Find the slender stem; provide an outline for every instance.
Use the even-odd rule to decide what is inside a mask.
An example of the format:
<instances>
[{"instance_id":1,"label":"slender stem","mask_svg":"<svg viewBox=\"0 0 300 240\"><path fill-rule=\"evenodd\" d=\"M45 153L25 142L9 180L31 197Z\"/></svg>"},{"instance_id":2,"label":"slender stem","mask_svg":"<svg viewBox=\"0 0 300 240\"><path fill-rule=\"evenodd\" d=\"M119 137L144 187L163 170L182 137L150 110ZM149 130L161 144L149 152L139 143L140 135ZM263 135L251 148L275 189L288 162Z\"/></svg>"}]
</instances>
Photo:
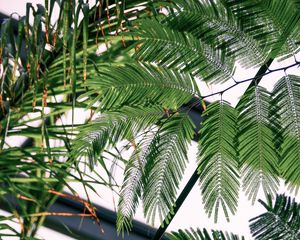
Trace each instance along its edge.
<instances>
[{"instance_id":1,"label":"slender stem","mask_svg":"<svg viewBox=\"0 0 300 240\"><path fill-rule=\"evenodd\" d=\"M23 178L19 177L21 178L10 178L10 181L16 183L40 183L41 181L45 182L50 183L60 182L61 180L60 179L52 178ZM81 180L75 179L64 179L65 182L82 182ZM95 183L102 184L106 185L106 183L101 183L93 181L85 180L85 182L91 183Z\"/></svg>"},{"instance_id":2,"label":"slender stem","mask_svg":"<svg viewBox=\"0 0 300 240\"><path fill-rule=\"evenodd\" d=\"M239 81L235 81L235 83L226 88L222 90L208 95L202 96L203 99L209 97L220 94L222 94L231 89L232 88L236 87L237 85L251 81L253 81L252 82L249 87L249 88L253 86L254 86L255 82L257 82L259 78L259 81L265 76L278 71L285 71L290 68L297 66L300 64L300 62L296 61L294 64L288 65L288 66L275 69L271 70L267 68L265 69L268 69L264 72L260 74L258 72L255 77L241 80Z\"/></svg>"},{"instance_id":3,"label":"slender stem","mask_svg":"<svg viewBox=\"0 0 300 240\"><path fill-rule=\"evenodd\" d=\"M153 240L157 240L161 239L161 238L169 225L178 211L181 206L186 198L189 194L192 189L196 183L198 179L198 170L196 169L186 185L180 194L175 203L174 206L173 214L170 212L157 231L152 239Z\"/></svg>"}]
</instances>

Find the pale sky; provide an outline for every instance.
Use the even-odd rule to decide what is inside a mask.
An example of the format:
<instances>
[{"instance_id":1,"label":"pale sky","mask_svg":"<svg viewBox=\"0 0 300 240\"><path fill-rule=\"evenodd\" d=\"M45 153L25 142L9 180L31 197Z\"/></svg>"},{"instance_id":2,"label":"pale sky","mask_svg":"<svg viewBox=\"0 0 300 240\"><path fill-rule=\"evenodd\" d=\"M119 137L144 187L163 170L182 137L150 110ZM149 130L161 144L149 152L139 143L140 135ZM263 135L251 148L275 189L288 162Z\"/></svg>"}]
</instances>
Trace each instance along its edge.
<instances>
[{"instance_id":1,"label":"pale sky","mask_svg":"<svg viewBox=\"0 0 300 240\"><path fill-rule=\"evenodd\" d=\"M231 222L227 223L224 217L220 217L218 223L214 224L213 219L209 219L204 212L201 200L200 188L198 183L193 189L181 208L170 225L168 231L193 227L221 230L225 230L231 232L243 235L248 239L252 239L250 235L248 220L262 213L265 210L257 202L253 207L242 192L240 195L239 207L236 215L231 218ZM117 203L117 196L102 186L95 186L101 198L94 193L90 193L90 197L95 203L114 210L112 203L112 198ZM0 11L9 14L13 12L17 12L21 15L25 14L25 1L21 0L0 0ZM196 161L197 145L194 141L189 150L189 163L180 186L182 189L197 166ZM244 92L248 85L248 82L232 89L224 94L223 98L235 106L239 98ZM271 91L274 84L285 73L281 72L275 72L263 78L260 84ZM232 84L234 81L229 81L224 84L208 88L205 83L199 81L199 87L202 94L205 95L218 91ZM238 81L254 76L258 69L243 69L238 67L234 78ZM42 228L39 232L40 236L47 240L58 239L73 239L63 236L55 237L53 231ZM279 63L276 62L271 65L270 69L274 69L280 67L289 65L294 62L292 58ZM145 222L142 209L140 206L135 219ZM300 75L300 70L294 67L288 70L287 73ZM71 184L74 188L78 189L78 193L83 193L82 188L77 184ZM115 169L115 176L121 176L123 172L119 169ZM218 95L206 100L214 101L220 98ZM39 3L43 4L43 0L31 0L32 3ZM287 192L282 184L279 193ZM82 110L78 110L76 116L82 116ZM64 121L70 120L70 115L67 114ZM297 201L300 202L300 193L296 197ZM122 182L122 177L117 177L118 182ZM260 193L258 197L264 199L264 195ZM300 60L300 54L298 54L297 59ZM77 119L81 123L84 119ZM16 143L16 138L11 141ZM103 171L98 168L99 173ZM157 222L156 227L160 226Z\"/></svg>"}]
</instances>

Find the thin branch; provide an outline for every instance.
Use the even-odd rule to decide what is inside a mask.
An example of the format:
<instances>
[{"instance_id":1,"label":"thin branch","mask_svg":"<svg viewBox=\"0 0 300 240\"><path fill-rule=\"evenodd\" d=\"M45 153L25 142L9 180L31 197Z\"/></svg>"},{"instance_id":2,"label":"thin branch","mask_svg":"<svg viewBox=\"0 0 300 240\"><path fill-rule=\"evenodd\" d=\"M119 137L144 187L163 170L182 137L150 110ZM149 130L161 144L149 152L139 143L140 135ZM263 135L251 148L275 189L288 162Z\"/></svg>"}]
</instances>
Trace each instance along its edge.
<instances>
[{"instance_id":1,"label":"thin branch","mask_svg":"<svg viewBox=\"0 0 300 240\"><path fill-rule=\"evenodd\" d=\"M288 65L288 66L275 69L271 70L268 68L267 68L268 70L269 71L262 74L254 76L256 77L246 79L239 81L234 80L235 82L235 83L228 87L222 90L208 95L202 96L203 99L209 97L216 95L223 94L227 91L235 87L240 84L250 81L256 80L256 82L258 78L263 79L261 78L272 73L279 71L285 71L290 68L294 67L298 65L300 65L300 62L296 61L294 64Z\"/></svg>"}]
</instances>

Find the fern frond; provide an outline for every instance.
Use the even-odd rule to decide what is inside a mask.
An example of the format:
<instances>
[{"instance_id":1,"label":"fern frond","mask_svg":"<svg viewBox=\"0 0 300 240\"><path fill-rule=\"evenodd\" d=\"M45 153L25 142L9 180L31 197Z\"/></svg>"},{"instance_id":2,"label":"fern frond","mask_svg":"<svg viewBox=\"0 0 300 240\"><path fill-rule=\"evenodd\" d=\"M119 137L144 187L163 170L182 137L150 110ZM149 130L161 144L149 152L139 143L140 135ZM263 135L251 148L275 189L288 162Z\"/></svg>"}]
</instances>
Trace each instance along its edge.
<instances>
[{"instance_id":1,"label":"fern frond","mask_svg":"<svg viewBox=\"0 0 300 240\"><path fill-rule=\"evenodd\" d=\"M141 195L143 188L144 169L146 164L150 157L154 157L154 155L149 155L150 151L153 151L153 149L156 145L158 133L156 132L153 134L147 134L151 136L144 136L142 140L135 147L135 149L130 158L126 166L122 188L120 192L120 197L118 205L117 220L117 231L123 233L124 230L129 231L132 227L132 220L134 216L136 209L138 206Z\"/></svg>"},{"instance_id":2,"label":"fern frond","mask_svg":"<svg viewBox=\"0 0 300 240\"><path fill-rule=\"evenodd\" d=\"M157 135L149 146L149 150L147 154L148 159L144 169L144 190L143 195L144 211L148 221L152 221L154 223L155 216L158 215L161 222L165 219L169 211L171 210L176 199L176 193L186 165L187 159L187 149L194 133L194 125L187 113L176 113L165 120L159 129Z\"/></svg>"},{"instance_id":3,"label":"fern frond","mask_svg":"<svg viewBox=\"0 0 300 240\"><path fill-rule=\"evenodd\" d=\"M133 32L141 38L137 43L141 45L134 56L140 61L151 62L169 68L174 68L182 71L191 73L194 76L201 77L205 80L211 80L214 82L224 82L231 76L233 69L233 62L229 59L227 59L222 51L213 48L207 44L205 44L191 34L174 30L165 25L153 20L149 20L145 21L139 21L138 29L134 29Z\"/></svg>"},{"instance_id":4,"label":"fern frond","mask_svg":"<svg viewBox=\"0 0 300 240\"><path fill-rule=\"evenodd\" d=\"M236 211L239 187L239 179L237 155L235 138L237 129L236 126L237 117L236 110L223 101L210 104L203 115L204 120L200 131L199 152L199 165L198 170L204 205L205 209L209 216L214 212L214 218L217 222L219 208L222 207L227 220L229 220L229 216L228 209L233 215Z\"/></svg>"},{"instance_id":5,"label":"fern frond","mask_svg":"<svg viewBox=\"0 0 300 240\"><path fill-rule=\"evenodd\" d=\"M251 28L255 30L254 22L258 24L264 23L264 32L268 32L267 44L269 49L272 49L273 58L286 55L291 56L300 50L299 44L300 36L300 6L298 0L288 0L276 1L272 0L258 1L254 3L250 0L242 1L226 0L226 4L231 10L241 23L243 28Z\"/></svg>"},{"instance_id":6,"label":"fern frond","mask_svg":"<svg viewBox=\"0 0 300 240\"><path fill-rule=\"evenodd\" d=\"M91 90L83 96L91 96L98 91L99 96L91 100L90 106L99 101L101 102L99 108L103 110L120 108L124 105L142 105L146 106L150 104L160 105L166 108L174 108L176 109L190 100L193 96L198 94L198 90L196 84L191 76L186 73L180 73L174 70L170 70L166 68L149 65L133 64L126 64L123 66L101 66L98 73L100 73L93 79L89 79L87 85Z\"/></svg>"},{"instance_id":7,"label":"fern frond","mask_svg":"<svg viewBox=\"0 0 300 240\"><path fill-rule=\"evenodd\" d=\"M300 204L291 199L291 198L284 195L277 195L275 202L273 207L271 195L268 198L268 202L266 203L261 200L258 201L266 208L267 212L256 217L250 220L250 229L253 236L257 240L267 240L271 239L290 240L296 240L300 239Z\"/></svg>"},{"instance_id":8,"label":"fern frond","mask_svg":"<svg viewBox=\"0 0 300 240\"><path fill-rule=\"evenodd\" d=\"M105 113L99 118L90 124L79 127L79 134L74 142L71 155L75 158L85 156L88 158L91 169L96 164L98 158L106 147L110 146L115 146L119 141L124 139L131 140L132 138L132 133L136 134L142 131L151 125L157 123L160 118L162 118L165 113L162 108L156 107L140 108L124 107L118 111Z\"/></svg>"},{"instance_id":9,"label":"fern frond","mask_svg":"<svg viewBox=\"0 0 300 240\"><path fill-rule=\"evenodd\" d=\"M241 168L241 172L243 179L243 187L252 203L255 201L259 190L262 187L266 196L269 194L273 197L278 189L279 183L279 165L278 167L279 159L273 141L273 133L269 114L271 107L271 97L267 90L260 86L256 86L249 89L244 95L238 105L239 116L238 120L239 126L238 136L239 144L239 153Z\"/></svg>"},{"instance_id":10,"label":"fern frond","mask_svg":"<svg viewBox=\"0 0 300 240\"><path fill-rule=\"evenodd\" d=\"M214 48L219 49L226 53L227 60L229 56L239 60L243 65L247 67L260 65L264 61L269 49L265 49L267 32L263 29L265 25L261 23L256 23L255 28L252 24L252 28L243 28L238 20L229 9L219 2L214 1L206 2L201 2L193 0L185 1L175 0L175 3L179 6L177 11L170 15L167 21L169 26L174 29L191 33L194 36Z\"/></svg>"},{"instance_id":11,"label":"fern frond","mask_svg":"<svg viewBox=\"0 0 300 240\"><path fill-rule=\"evenodd\" d=\"M283 142L281 146L281 160L280 165L283 177L286 181L290 188L294 188L298 189L300 185L300 77L293 75L286 75L285 77L281 78L274 88L273 92L275 101L278 107L278 111L282 128L282 132Z\"/></svg>"},{"instance_id":12,"label":"fern frond","mask_svg":"<svg viewBox=\"0 0 300 240\"><path fill-rule=\"evenodd\" d=\"M224 232L216 230L212 230L210 235L209 233L205 228L202 230L198 228L196 229L192 229L188 230L178 230L178 232L171 232L173 233L167 235L167 239L170 240L192 240L190 239L197 240L245 240L244 236L239 236L235 234L231 233Z\"/></svg>"}]
</instances>

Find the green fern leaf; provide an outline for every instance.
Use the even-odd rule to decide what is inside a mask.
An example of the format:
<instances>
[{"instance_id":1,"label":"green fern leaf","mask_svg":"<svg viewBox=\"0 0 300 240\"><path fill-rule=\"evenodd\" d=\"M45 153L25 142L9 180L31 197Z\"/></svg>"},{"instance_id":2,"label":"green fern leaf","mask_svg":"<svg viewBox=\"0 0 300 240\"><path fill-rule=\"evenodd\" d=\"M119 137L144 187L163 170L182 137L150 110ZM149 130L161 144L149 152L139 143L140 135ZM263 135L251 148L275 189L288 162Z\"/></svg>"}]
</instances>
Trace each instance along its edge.
<instances>
[{"instance_id":1,"label":"green fern leaf","mask_svg":"<svg viewBox=\"0 0 300 240\"><path fill-rule=\"evenodd\" d=\"M89 106L91 106L100 101L101 103L99 109L103 110L120 108L125 105L140 105L148 106L149 104L160 105L166 108L171 108L176 109L188 101L199 92L195 83L191 76L185 73L181 73L161 67L157 67L150 65L130 64L126 64L123 66L102 66L99 70L99 75L92 79L88 79L87 86L92 90L82 96L91 96L97 92L99 93L98 97L93 98Z\"/></svg>"},{"instance_id":2,"label":"green fern leaf","mask_svg":"<svg viewBox=\"0 0 300 240\"><path fill-rule=\"evenodd\" d=\"M260 215L250 220L250 229L253 236L257 240L270 240L268 239L277 240L300 240L300 204L294 201L295 199L291 200L291 198L284 195L277 195L275 202L273 207L271 195L268 198L268 202L266 203L260 200L258 201L266 208L267 212Z\"/></svg>"},{"instance_id":3,"label":"green fern leaf","mask_svg":"<svg viewBox=\"0 0 300 240\"><path fill-rule=\"evenodd\" d=\"M167 239L170 240L191 240L189 239L198 240L245 240L245 239L242 235L241 237L235 234L214 230L210 231L213 233L209 234L209 233L206 229L200 230L202 229L192 229L192 228L189 230L178 230L178 232L171 232L173 233L167 235Z\"/></svg>"},{"instance_id":4,"label":"green fern leaf","mask_svg":"<svg viewBox=\"0 0 300 240\"><path fill-rule=\"evenodd\" d=\"M300 50L299 44L300 36L300 5L298 0L285 0L277 1L272 0L258 1L254 3L250 0L243 1L227 0L225 2L237 18L240 23L241 21L242 28L252 28L252 31L257 31L255 25L263 25L264 32L268 33L266 41L267 49L272 50L270 56L273 58L281 56L285 56L287 57L292 56Z\"/></svg>"},{"instance_id":5,"label":"green fern leaf","mask_svg":"<svg viewBox=\"0 0 300 240\"><path fill-rule=\"evenodd\" d=\"M227 59L233 57L239 60L242 65L248 67L261 64L265 59L269 49L265 49L267 31L264 29L265 25L257 22L254 28L251 24L252 28L242 27L238 20L231 11L222 4L213 1L205 2L201 2L193 0L185 1L175 0L175 2L178 6L178 10L171 14L167 20L169 26L174 29L191 33L192 35L217 49L219 49L226 53Z\"/></svg>"},{"instance_id":6,"label":"green fern leaf","mask_svg":"<svg viewBox=\"0 0 300 240\"><path fill-rule=\"evenodd\" d=\"M149 20L145 21L139 21L138 30L134 29L133 32L141 38L137 43L141 45L134 56L140 61L151 62L169 68L174 68L182 71L191 73L194 76L201 77L205 80L212 80L215 82L224 82L231 76L233 69L233 63L228 59L225 61L223 52L219 50L215 50L208 45L203 43L191 34L185 32L175 31L165 25L153 20Z\"/></svg>"},{"instance_id":7,"label":"green fern leaf","mask_svg":"<svg viewBox=\"0 0 300 240\"><path fill-rule=\"evenodd\" d=\"M125 174L122 186L120 193L120 197L118 205L117 222L117 231L123 233L124 230L129 231L132 227L132 220L134 216L136 209L138 206L141 195L143 188L143 181L144 169L146 164L150 157L154 157L153 150L156 147L158 134L156 131L154 134L147 134L148 136L144 136L143 138L135 148L134 152L132 153L131 157L126 165ZM150 151L152 151L152 155L149 155Z\"/></svg>"},{"instance_id":8,"label":"green fern leaf","mask_svg":"<svg viewBox=\"0 0 300 240\"><path fill-rule=\"evenodd\" d=\"M236 211L239 187L239 177L235 138L237 129L236 128L237 115L235 109L223 101L210 104L203 115L204 120L200 131L199 162L198 170L203 199L204 206L209 216L214 212L215 217L213 218L217 221L219 209L221 206L227 219L229 222L229 216L228 209L233 215Z\"/></svg>"},{"instance_id":9,"label":"green fern leaf","mask_svg":"<svg viewBox=\"0 0 300 240\"><path fill-rule=\"evenodd\" d=\"M139 133L148 127L158 122L159 119L163 117L164 113L163 109L158 107L139 108L125 107L124 108L114 112L108 112L104 114L99 118L90 124L78 128L80 133L74 142L73 149L71 154L75 159L87 155L91 169L97 162L99 157L105 148L109 146L114 146L121 140L132 140L132 133Z\"/></svg>"},{"instance_id":10,"label":"green fern leaf","mask_svg":"<svg viewBox=\"0 0 300 240\"><path fill-rule=\"evenodd\" d=\"M281 163L280 165L283 177L289 185L290 188L294 188L298 189L300 184L300 77L293 75L287 75L279 80L279 81L275 86L273 92L275 101L278 107L279 114L282 128L282 132L283 142L281 146Z\"/></svg>"},{"instance_id":11,"label":"green fern leaf","mask_svg":"<svg viewBox=\"0 0 300 240\"><path fill-rule=\"evenodd\" d=\"M189 117L187 113L174 113L176 114L166 119L158 130L158 133L149 147L148 155L147 156L148 160L144 170L144 188L143 195L144 211L148 221L152 221L153 224L157 213L162 223L165 218L170 210L171 210L176 199L176 193L186 165L187 159L187 150L194 133L194 125Z\"/></svg>"},{"instance_id":12,"label":"green fern leaf","mask_svg":"<svg viewBox=\"0 0 300 240\"><path fill-rule=\"evenodd\" d=\"M273 141L273 133L269 113L271 106L271 98L269 93L264 88L257 86L249 89L244 95L239 104L237 109L240 114L238 119L239 127L238 140L239 138L239 154L241 166L241 171L243 178L243 187L252 203L255 201L259 190L262 187L266 196L269 194L274 195L278 189L279 183L279 165L278 167L279 159Z\"/></svg>"}]
</instances>

